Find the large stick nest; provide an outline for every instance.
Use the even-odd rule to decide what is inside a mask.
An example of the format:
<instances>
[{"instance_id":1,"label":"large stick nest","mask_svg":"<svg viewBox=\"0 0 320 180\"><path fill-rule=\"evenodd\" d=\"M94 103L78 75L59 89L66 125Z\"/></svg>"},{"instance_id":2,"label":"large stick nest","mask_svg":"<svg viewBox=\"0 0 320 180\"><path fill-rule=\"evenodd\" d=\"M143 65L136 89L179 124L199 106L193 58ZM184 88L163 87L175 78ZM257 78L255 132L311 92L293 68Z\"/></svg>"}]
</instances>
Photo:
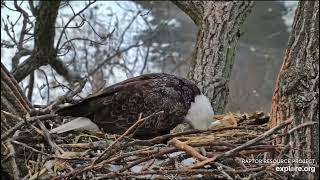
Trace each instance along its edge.
<instances>
[{"instance_id":1,"label":"large stick nest","mask_svg":"<svg viewBox=\"0 0 320 180\"><path fill-rule=\"evenodd\" d=\"M262 160L267 158L267 154L281 159L287 147L280 145L273 145L273 139L284 135L277 132L291 122L291 120L286 121L278 126L270 129L266 126L270 117L261 112L251 114L230 114L215 116L215 118L220 124L212 129L204 131L194 130L181 131L178 127L170 134L161 136L148 140L141 140L131 139L130 136L105 134L97 132L71 132L59 134L49 134L49 123L43 123L38 119L52 118L52 122L56 122L57 117L47 115L29 118L28 122L36 121L38 126L30 124L18 131L11 142L15 147L14 157L23 158L28 169L26 179L133 179L242 179L267 178L280 179L284 177L273 170L277 162L270 162L264 163ZM10 153L9 147L6 152Z\"/></svg>"}]
</instances>

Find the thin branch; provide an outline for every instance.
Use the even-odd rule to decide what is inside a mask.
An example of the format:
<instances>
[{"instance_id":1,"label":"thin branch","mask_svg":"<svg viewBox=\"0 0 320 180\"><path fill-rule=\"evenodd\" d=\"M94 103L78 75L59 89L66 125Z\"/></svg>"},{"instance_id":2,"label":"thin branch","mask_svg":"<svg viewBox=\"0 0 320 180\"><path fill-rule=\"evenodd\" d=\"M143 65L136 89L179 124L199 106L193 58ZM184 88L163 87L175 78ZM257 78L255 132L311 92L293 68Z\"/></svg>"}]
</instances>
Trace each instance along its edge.
<instances>
[{"instance_id":1,"label":"thin branch","mask_svg":"<svg viewBox=\"0 0 320 180\"><path fill-rule=\"evenodd\" d=\"M147 120L156 115L163 113L163 111L161 111L156 113L155 113L144 118L142 118L142 114L140 114L138 119L131 127L127 129L125 133L124 133L117 139L111 144L110 145L98 158L94 160L91 166L92 166L99 162L99 161L106 153L110 151L110 150L116 143L121 141L126 136L130 133L134 131L143 123Z\"/></svg>"},{"instance_id":2,"label":"thin branch","mask_svg":"<svg viewBox=\"0 0 320 180\"><path fill-rule=\"evenodd\" d=\"M91 76L92 75L101 68L108 62L115 57L133 48L139 47L143 45L144 44L135 44L133 45L132 45L119 51L118 51L112 55L106 58L104 61L97 65L97 67L95 69L88 73L88 76Z\"/></svg>"},{"instance_id":3,"label":"thin branch","mask_svg":"<svg viewBox=\"0 0 320 180\"><path fill-rule=\"evenodd\" d=\"M23 49L23 43L22 45L24 38L25 34L27 31L26 32L27 23L30 22L29 18L29 14L19 6L18 7L17 0L14 0L14 5L17 10L18 11L23 15L23 19L20 36L19 40L17 44L17 48L20 50L22 47Z\"/></svg>"},{"instance_id":4,"label":"thin branch","mask_svg":"<svg viewBox=\"0 0 320 180\"><path fill-rule=\"evenodd\" d=\"M44 65L50 64L55 62L54 44L55 30L56 17L57 17L60 1L41 1L39 9L39 13L42 14L36 17L35 27L34 46L33 52L30 57L29 57L24 61L16 68L12 71L15 78L18 82L22 81L23 79L36 69Z\"/></svg>"},{"instance_id":5,"label":"thin branch","mask_svg":"<svg viewBox=\"0 0 320 180\"><path fill-rule=\"evenodd\" d=\"M16 125L5 132L4 131L1 135L1 141L5 140L6 138L12 134L17 130L21 128L26 122L31 124L37 120L41 120L50 119L57 117L57 115L53 115L49 114L46 115L36 116L28 118L25 120L20 117L17 116L5 111L1 110L1 114L2 113L5 115L18 120L19 121Z\"/></svg>"},{"instance_id":6,"label":"thin branch","mask_svg":"<svg viewBox=\"0 0 320 180\"><path fill-rule=\"evenodd\" d=\"M49 81L47 75L45 71L39 68L38 71L42 72L45 77L46 84L47 88L47 104L49 104L50 100L50 90Z\"/></svg>"},{"instance_id":7,"label":"thin branch","mask_svg":"<svg viewBox=\"0 0 320 180\"><path fill-rule=\"evenodd\" d=\"M16 180L20 179L20 172L18 166L16 162L15 151L14 147L10 141L9 141L5 143L7 148L9 149L9 154L6 156L10 158L10 163L12 170L13 174L13 178Z\"/></svg>"},{"instance_id":8,"label":"thin branch","mask_svg":"<svg viewBox=\"0 0 320 180\"><path fill-rule=\"evenodd\" d=\"M33 71L30 75L29 83L28 88L28 92L27 97L30 102L32 102L32 98L34 86L34 73Z\"/></svg>"},{"instance_id":9,"label":"thin branch","mask_svg":"<svg viewBox=\"0 0 320 180\"><path fill-rule=\"evenodd\" d=\"M176 138L174 138L168 142L168 144L174 146L179 149L184 151L188 154L197 159L201 161L205 160L209 159L208 158L202 155L196 150L191 146L183 142L182 142Z\"/></svg>"},{"instance_id":10,"label":"thin branch","mask_svg":"<svg viewBox=\"0 0 320 180\"><path fill-rule=\"evenodd\" d=\"M17 51L13 57L11 61L12 61L12 69L14 69L19 65L19 61L22 57L27 56L32 54L32 51L25 48L22 48L21 46L20 50Z\"/></svg>"},{"instance_id":11,"label":"thin branch","mask_svg":"<svg viewBox=\"0 0 320 180\"><path fill-rule=\"evenodd\" d=\"M11 141L11 142L18 145L22 146L35 152L43 155L50 156L49 154L45 153L34 148L24 143L14 140Z\"/></svg>"},{"instance_id":12,"label":"thin branch","mask_svg":"<svg viewBox=\"0 0 320 180\"><path fill-rule=\"evenodd\" d=\"M71 42L71 41L80 40L85 41L89 41L90 43L102 45L106 45L107 43L98 42L90 39L89 38L85 38L78 37L74 38L68 40L63 43L59 49L60 50L67 44Z\"/></svg>"},{"instance_id":13,"label":"thin branch","mask_svg":"<svg viewBox=\"0 0 320 180\"><path fill-rule=\"evenodd\" d=\"M14 44L15 45L17 45L17 42L15 38L14 39L14 35L13 37L9 31L8 23L5 22L3 18L2 19L2 23L3 21L4 28L3 28L7 35L11 40Z\"/></svg>"},{"instance_id":14,"label":"thin branch","mask_svg":"<svg viewBox=\"0 0 320 180\"><path fill-rule=\"evenodd\" d=\"M60 155L64 152L53 140L51 137L51 136L48 130L42 122L38 119L36 119L37 122L41 129L43 133L42 134L43 136L51 147L51 148L55 153L55 154L59 156Z\"/></svg>"},{"instance_id":15,"label":"thin branch","mask_svg":"<svg viewBox=\"0 0 320 180\"><path fill-rule=\"evenodd\" d=\"M292 117L287 120L283 122L278 125L267 131L261 135L237 147L226 152L215 156L206 160L200 162L194 165L188 167L185 169L193 169L202 167L219 159L223 157L228 157L240 151L249 146L261 141L266 138L270 136L275 132L287 125L292 123L293 119L293 117Z\"/></svg>"},{"instance_id":16,"label":"thin branch","mask_svg":"<svg viewBox=\"0 0 320 180\"><path fill-rule=\"evenodd\" d=\"M215 169L194 169L186 170L182 169L172 170L165 170L159 169L161 170L156 170L137 172L131 172L115 173L103 175L95 180L100 180L121 177L136 177L142 175L171 175L169 174L175 175L179 174L180 175L188 175L190 178L190 175L204 174L213 175L217 175L212 177L220 177L217 179L223 179L223 176L219 176L219 171ZM245 171L241 170L237 170L232 173L248 173L260 171L264 169L264 167L260 167L258 168L252 168L248 169ZM229 173L231 171L226 170L226 172L228 172Z\"/></svg>"},{"instance_id":17,"label":"thin branch","mask_svg":"<svg viewBox=\"0 0 320 180\"><path fill-rule=\"evenodd\" d=\"M126 33L129 29L138 16L141 12L139 10L136 14L131 20L127 26L121 34L120 36L120 40L118 44L118 48L117 46L116 51L117 52L119 51L124 40L124 37Z\"/></svg>"},{"instance_id":18,"label":"thin branch","mask_svg":"<svg viewBox=\"0 0 320 180\"><path fill-rule=\"evenodd\" d=\"M31 12L33 16L36 16L36 10L34 6L33 0L28 0L29 5L30 9Z\"/></svg>"},{"instance_id":19,"label":"thin branch","mask_svg":"<svg viewBox=\"0 0 320 180\"><path fill-rule=\"evenodd\" d=\"M318 124L318 122L316 122L310 121L312 122L307 122L299 125L295 127L290 129L288 132L288 134L290 134L295 131L301 128L309 126L316 124Z\"/></svg>"},{"instance_id":20,"label":"thin branch","mask_svg":"<svg viewBox=\"0 0 320 180\"><path fill-rule=\"evenodd\" d=\"M147 46L147 49L146 54L144 60L143 66L140 72L140 74L143 74L144 71L147 66L147 64L149 56L150 46Z\"/></svg>"},{"instance_id":21,"label":"thin branch","mask_svg":"<svg viewBox=\"0 0 320 180\"><path fill-rule=\"evenodd\" d=\"M55 54L59 53L57 52L59 48L60 43L65 32L71 22L78 16L88 8L94 3L96 2L94 1L89 1L89 3L82 9L72 17L70 19L66 24L62 30L62 32L61 32L56 45L56 52Z\"/></svg>"}]
</instances>

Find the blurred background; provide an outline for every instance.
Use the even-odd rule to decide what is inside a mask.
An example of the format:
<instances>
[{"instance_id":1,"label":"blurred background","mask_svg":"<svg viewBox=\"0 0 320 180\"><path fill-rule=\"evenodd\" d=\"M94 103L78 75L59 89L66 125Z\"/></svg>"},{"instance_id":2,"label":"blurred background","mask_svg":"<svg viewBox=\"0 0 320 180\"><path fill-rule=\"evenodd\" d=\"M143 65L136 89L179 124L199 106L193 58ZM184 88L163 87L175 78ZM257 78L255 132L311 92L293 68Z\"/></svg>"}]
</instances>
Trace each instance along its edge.
<instances>
[{"instance_id":1,"label":"blurred background","mask_svg":"<svg viewBox=\"0 0 320 180\"><path fill-rule=\"evenodd\" d=\"M114 83L137 75L154 72L165 72L186 77L189 71L191 56L196 41L197 27L187 15L169 1L99 1L92 4L85 1L62 1L56 24L56 39L61 36L62 42L58 48L58 55L68 67L83 77L88 77L88 82L80 96L84 97ZM250 15L245 22L243 26L230 81L230 94L226 110L234 112L250 112L260 110L270 112L271 102L275 81L279 72L286 47L294 14L298 1L257 1ZM28 77L20 83L25 93L31 92L32 96L30 98L33 104L45 105L52 101L58 96L64 94L66 90L61 84L69 84L49 66L44 66L35 72L34 78ZM13 58L17 51L16 47L9 46L13 40L21 34L22 19L20 13L14 10L13 1L1 1L1 62L11 71L15 65ZM33 37L27 35L24 44L25 48L32 50L33 46ZM30 12L27 1L18 3L26 12ZM32 32L35 18L30 16L30 22L27 26ZM64 28L71 18L86 7L86 9L71 21L68 28ZM23 62L28 56L23 56L19 63Z\"/></svg>"}]
</instances>

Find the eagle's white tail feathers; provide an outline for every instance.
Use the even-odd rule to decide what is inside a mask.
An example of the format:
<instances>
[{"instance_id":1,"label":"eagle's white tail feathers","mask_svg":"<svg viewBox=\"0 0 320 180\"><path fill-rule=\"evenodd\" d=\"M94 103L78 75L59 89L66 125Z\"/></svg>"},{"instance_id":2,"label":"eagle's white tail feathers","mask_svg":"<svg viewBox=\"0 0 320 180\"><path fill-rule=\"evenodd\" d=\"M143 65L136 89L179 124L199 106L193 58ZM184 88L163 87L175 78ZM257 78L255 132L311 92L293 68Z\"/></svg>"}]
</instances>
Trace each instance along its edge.
<instances>
[{"instance_id":1,"label":"eagle's white tail feathers","mask_svg":"<svg viewBox=\"0 0 320 180\"><path fill-rule=\"evenodd\" d=\"M208 129L210 125L213 121L214 112L210 102L208 98L205 95L201 94L202 95L198 95L195 97L195 101L192 103L187 115L185 118L185 121L192 125L193 128L195 129L204 130Z\"/></svg>"},{"instance_id":2,"label":"eagle's white tail feathers","mask_svg":"<svg viewBox=\"0 0 320 180\"><path fill-rule=\"evenodd\" d=\"M50 133L56 133L58 134L66 132L73 130L84 130L95 131L99 130L98 126L89 119L88 118L80 117L79 117L67 123L57 127L51 130Z\"/></svg>"}]
</instances>

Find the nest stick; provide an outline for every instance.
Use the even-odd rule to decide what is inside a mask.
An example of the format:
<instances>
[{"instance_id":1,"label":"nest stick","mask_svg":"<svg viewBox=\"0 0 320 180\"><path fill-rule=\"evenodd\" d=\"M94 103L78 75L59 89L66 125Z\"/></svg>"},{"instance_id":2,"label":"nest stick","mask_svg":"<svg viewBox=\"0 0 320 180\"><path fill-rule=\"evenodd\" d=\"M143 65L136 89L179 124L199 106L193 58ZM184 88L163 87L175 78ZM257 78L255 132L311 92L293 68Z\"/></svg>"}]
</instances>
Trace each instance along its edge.
<instances>
[{"instance_id":1,"label":"nest stick","mask_svg":"<svg viewBox=\"0 0 320 180\"><path fill-rule=\"evenodd\" d=\"M177 138L174 138L168 142L169 144L174 146L179 149L184 151L188 154L192 156L201 161L208 159L208 158L200 154L196 149L191 146L190 146L187 144L178 140Z\"/></svg>"},{"instance_id":2,"label":"nest stick","mask_svg":"<svg viewBox=\"0 0 320 180\"><path fill-rule=\"evenodd\" d=\"M220 154L217 155L213 157L202 161L194 165L188 167L185 169L189 169L200 168L208 164L213 162L222 157L226 157L231 156L247 147L252 145L263 140L264 139L270 136L275 132L287 125L293 122L293 117L292 117L287 120L272 128L261 135L241 145L224 153Z\"/></svg>"},{"instance_id":3,"label":"nest stick","mask_svg":"<svg viewBox=\"0 0 320 180\"><path fill-rule=\"evenodd\" d=\"M177 174L182 175L188 175L207 174L218 174L220 171L216 169L187 169L189 170L181 169L175 169L173 170L152 170L137 172L131 172L113 173L109 173L105 175L103 175L95 179L95 180L110 179L119 177L123 178L125 177L132 176L149 175L168 175L172 174L177 175ZM223 170L227 173L244 174L249 173L258 172L266 168L262 167L258 167L260 168L249 168L246 170L238 170L232 171L225 169L227 170Z\"/></svg>"},{"instance_id":4,"label":"nest stick","mask_svg":"<svg viewBox=\"0 0 320 180\"><path fill-rule=\"evenodd\" d=\"M36 116L28 118L24 121L25 120L21 118L8 112L1 110L1 112L5 115L9 116L18 120L19 120L19 123L18 123L13 127L8 130L2 134L1 135L1 141L5 140L9 136L17 130L21 128L25 123L26 122L31 123L32 123L37 120L51 119L58 116L49 114L46 115Z\"/></svg>"},{"instance_id":5,"label":"nest stick","mask_svg":"<svg viewBox=\"0 0 320 180\"><path fill-rule=\"evenodd\" d=\"M38 123L43 133L42 134L43 136L49 144L54 152L55 152L56 155L59 155L64 152L57 144L53 141L49 132L45 126L41 121L37 119L37 123Z\"/></svg>"},{"instance_id":6,"label":"nest stick","mask_svg":"<svg viewBox=\"0 0 320 180\"><path fill-rule=\"evenodd\" d=\"M69 173L64 176L56 177L52 179L62 179L66 177L74 176L74 175L88 171L92 169L101 167L106 162L108 162L108 160L103 161L99 163L99 161L103 158L105 154L111 150L116 144L125 138L125 136L126 136L135 130L143 123L147 120L156 115L157 115L164 112L163 111L159 111L159 112L151 114L151 115L144 118L142 118L142 114L139 115L139 119L133 125L127 129L125 133L124 133L112 143L108 146L100 156L94 160L90 166L82 167L75 171L73 171Z\"/></svg>"},{"instance_id":7,"label":"nest stick","mask_svg":"<svg viewBox=\"0 0 320 180\"><path fill-rule=\"evenodd\" d=\"M110 152L110 150L116 143L121 141L123 139L130 133L137 129L143 122L152 117L158 114L163 113L163 111L159 111L161 112L158 112L144 118L142 118L142 114L139 115L138 121L135 122L132 126L127 129L125 133L124 133L111 144L109 146L98 158L93 161L92 165L95 165L109 150Z\"/></svg>"},{"instance_id":8,"label":"nest stick","mask_svg":"<svg viewBox=\"0 0 320 180\"><path fill-rule=\"evenodd\" d=\"M15 150L14 147L10 141L6 142L6 145L9 150L8 158L9 156L10 158L10 166L11 164L13 178L16 180L20 179L20 172L18 166L16 162Z\"/></svg>"},{"instance_id":9,"label":"nest stick","mask_svg":"<svg viewBox=\"0 0 320 180\"><path fill-rule=\"evenodd\" d=\"M24 143L14 140L11 142L18 145L20 145L35 152L43 155L50 156L50 155L44 152L38 150Z\"/></svg>"}]
</instances>

